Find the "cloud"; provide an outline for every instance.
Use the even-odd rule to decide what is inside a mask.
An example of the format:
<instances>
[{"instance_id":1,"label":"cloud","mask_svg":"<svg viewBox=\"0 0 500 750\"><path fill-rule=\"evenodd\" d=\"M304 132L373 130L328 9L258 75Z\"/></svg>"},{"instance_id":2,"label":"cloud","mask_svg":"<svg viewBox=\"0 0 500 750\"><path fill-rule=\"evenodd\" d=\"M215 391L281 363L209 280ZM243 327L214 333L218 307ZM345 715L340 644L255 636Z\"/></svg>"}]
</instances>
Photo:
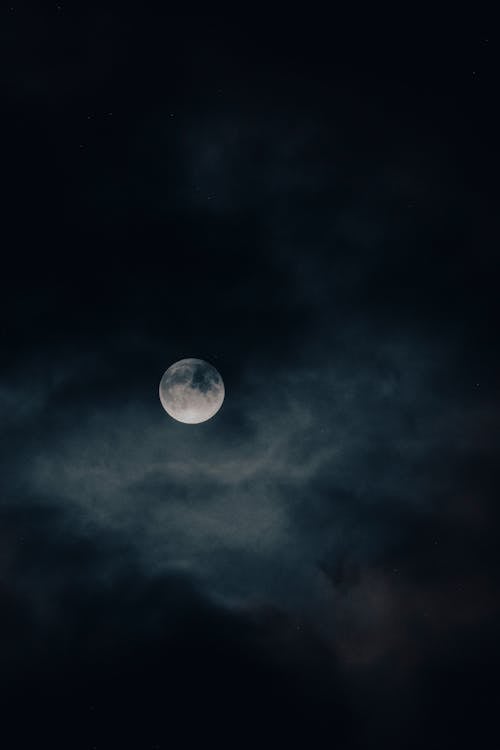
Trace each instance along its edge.
<instances>
[{"instance_id":1,"label":"cloud","mask_svg":"<svg viewBox=\"0 0 500 750\"><path fill-rule=\"evenodd\" d=\"M238 605L250 598L268 599L285 607L307 607L308 597L325 596L318 560L334 564L340 548L351 547L370 560L396 532L394 518L426 512L434 494L449 483L448 464L456 439L448 432L453 405L446 405L446 415L440 414L431 388L435 371L442 365L414 342L378 338L375 342L358 339L346 328L335 351L320 350L313 335L293 367L286 362L269 372L265 362L250 368L229 391L222 411L212 422L191 429L173 422L161 412L153 384L147 393L128 374L133 389L128 399L106 398L107 369L112 368L112 354L102 361L102 375L86 367L84 358L71 369L71 356L51 365L64 374L33 402L29 421L26 392L4 389L25 410L18 413L25 430L36 429L17 459L29 497L41 497L53 507L63 508L77 528L91 534L102 529L115 533L143 560L146 572L181 570L202 582L213 596ZM430 453L447 451L441 478L434 469L430 479L423 470ZM95 386L90 387L85 373L94 372ZM348 342L358 340L355 354Z\"/></svg>"}]
</instances>

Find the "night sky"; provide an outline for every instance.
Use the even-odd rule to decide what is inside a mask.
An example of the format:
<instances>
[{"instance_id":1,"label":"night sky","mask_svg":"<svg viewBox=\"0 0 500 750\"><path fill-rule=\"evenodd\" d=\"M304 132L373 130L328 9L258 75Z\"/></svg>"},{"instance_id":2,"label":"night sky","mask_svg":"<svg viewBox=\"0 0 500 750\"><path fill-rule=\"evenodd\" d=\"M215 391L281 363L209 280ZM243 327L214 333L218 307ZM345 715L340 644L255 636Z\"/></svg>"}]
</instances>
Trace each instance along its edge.
<instances>
[{"instance_id":1,"label":"night sky","mask_svg":"<svg viewBox=\"0 0 500 750\"><path fill-rule=\"evenodd\" d=\"M497 747L500 704L499 587L500 312L498 30L474 8L441 17L404 4L400 14L290 11L281 16L242 6L231 15L170 14L146 3L11 3L1 9L2 163L0 437L0 746L6 750L45 748L68 750L222 748L436 749ZM204 358L221 372L227 395L221 411L204 424L184 425L168 417L158 399L158 384L167 366L184 357Z\"/></svg>"}]
</instances>

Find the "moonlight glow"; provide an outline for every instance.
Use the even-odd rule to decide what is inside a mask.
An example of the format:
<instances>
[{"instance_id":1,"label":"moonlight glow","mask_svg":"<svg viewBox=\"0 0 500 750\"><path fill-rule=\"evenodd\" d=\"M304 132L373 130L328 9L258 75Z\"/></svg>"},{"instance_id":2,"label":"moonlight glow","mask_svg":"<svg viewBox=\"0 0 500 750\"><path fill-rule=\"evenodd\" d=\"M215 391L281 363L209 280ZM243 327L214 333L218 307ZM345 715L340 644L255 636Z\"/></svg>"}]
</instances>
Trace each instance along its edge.
<instances>
[{"instance_id":1,"label":"moonlight glow","mask_svg":"<svg viewBox=\"0 0 500 750\"><path fill-rule=\"evenodd\" d=\"M206 421L215 415L221 407L224 400L225 392L223 381L217 370L210 364L202 360L194 358L188 358L176 362L167 369L160 382L159 391L160 400L164 409L171 417L180 422L188 424L194 424Z\"/></svg>"}]
</instances>

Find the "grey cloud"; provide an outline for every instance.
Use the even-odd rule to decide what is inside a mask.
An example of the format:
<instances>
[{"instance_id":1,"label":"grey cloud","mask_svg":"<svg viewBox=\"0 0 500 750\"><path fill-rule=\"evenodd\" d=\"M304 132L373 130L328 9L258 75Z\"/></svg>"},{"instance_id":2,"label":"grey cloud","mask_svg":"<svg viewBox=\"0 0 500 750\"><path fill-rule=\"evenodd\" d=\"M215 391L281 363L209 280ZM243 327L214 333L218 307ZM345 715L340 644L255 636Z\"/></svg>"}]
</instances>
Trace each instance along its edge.
<instances>
[{"instance_id":1,"label":"grey cloud","mask_svg":"<svg viewBox=\"0 0 500 750\"><path fill-rule=\"evenodd\" d=\"M449 437L449 406L444 420L429 390L437 363L424 357L415 342L370 345L363 356L369 359L374 348L379 359L360 367L344 353L335 358L317 350L313 338L295 365L275 369L271 378L263 365L251 369L228 394L221 414L205 425L191 428L172 422L148 393L122 404L87 401L87 413L75 423L57 417L68 409L65 397L59 402L57 387L51 394L47 411L59 427L44 437L42 410L39 441L23 457L25 482L33 496L41 495L70 515L76 527L88 533L99 528L117 533L140 555L146 571L182 570L205 582L212 595L237 604L249 596L267 598L285 607L304 606L311 588L311 611L315 609L314 597L329 596L318 561L333 561L346 547L359 548L363 539L364 555L375 555L391 533L391 508L413 513L426 506L430 487L436 490L436 475L430 481L422 471L427 452L443 450ZM307 361L319 354L322 359L312 369ZM60 385L60 394L68 390L72 377ZM372 524L376 509L382 519ZM447 482L445 466L441 482Z\"/></svg>"}]
</instances>

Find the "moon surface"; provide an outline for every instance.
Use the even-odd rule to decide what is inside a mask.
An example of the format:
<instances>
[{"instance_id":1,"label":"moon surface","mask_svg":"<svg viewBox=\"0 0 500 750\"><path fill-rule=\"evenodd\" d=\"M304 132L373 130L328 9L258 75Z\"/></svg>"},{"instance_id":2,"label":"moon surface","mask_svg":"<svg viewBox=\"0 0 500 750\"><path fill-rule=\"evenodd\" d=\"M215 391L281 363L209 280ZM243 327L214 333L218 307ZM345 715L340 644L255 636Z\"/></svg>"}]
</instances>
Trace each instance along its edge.
<instances>
[{"instance_id":1,"label":"moon surface","mask_svg":"<svg viewBox=\"0 0 500 750\"><path fill-rule=\"evenodd\" d=\"M174 419L185 424L195 424L207 421L215 415L221 407L225 396L225 390L222 378L218 371L210 364L204 360L193 358L187 358L174 363L166 370L161 379L159 387L159 394L161 403L166 412Z\"/></svg>"}]
</instances>

